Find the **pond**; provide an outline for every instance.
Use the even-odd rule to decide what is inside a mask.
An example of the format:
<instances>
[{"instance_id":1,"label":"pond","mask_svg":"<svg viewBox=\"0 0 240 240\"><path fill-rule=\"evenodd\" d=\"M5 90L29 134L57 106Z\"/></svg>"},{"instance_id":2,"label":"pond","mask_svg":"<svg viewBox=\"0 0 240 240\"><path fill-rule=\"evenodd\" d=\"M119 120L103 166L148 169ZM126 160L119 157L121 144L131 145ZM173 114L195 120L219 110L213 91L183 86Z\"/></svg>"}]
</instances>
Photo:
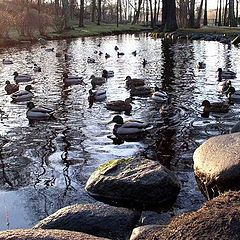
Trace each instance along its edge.
<instances>
[{"instance_id":1,"label":"pond","mask_svg":"<svg viewBox=\"0 0 240 240\"><path fill-rule=\"evenodd\" d=\"M144 78L153 89L157 85L163 88L170 96L174 110L170 116L164 117L160 115L158 106L148 97L143 98L135 97L131 116L122 114L125 120L130 119L144 120L152 124L159 133L154 135L157 142L157 154L149 153L153 159L157 160L177 173L182 182L182 191L175 205L176 211L180 213L201 205L204 199L198 190L194 179L192 155L195 149L209 137L229 132L230 128L238 121L240 109L238 104L233 104L228 114L210 115L209 119L201 116L202 109L201 104L204 99L212 101L226 101L226 96L216 91L217 81L217 75L216 70L220 67L232 70L240 74L240 52L238 48L215 42L181 40L173 44L165 42L160 39L153 39L146 34L126 35L56 41L49 41L46 48L54 48L53 52L47 52L40 44L26 45L0 50L0 59L7 58L13 60L14 64L10 65L0 65L0 109L5 112L1 114L0 125L0 138L2 145L0 160L0 230L31 227L43 218L65 206L76 203L92 203L96 202L84 190L85 183L93 171L101 164L111 159L132 156L142 153L150 145L155 144L152 140L133 142L125 142L120 145L115 145L107 136L112 134L112 125L108 123L116 113L105 109L105 102L94 103L89 109L88 92L91 87L90 80L90 75L100 76L103 69L112 70L116 74L101 87L107 90L107 101L124 99L130 95L124 82L127 75L134 77ZM34 97L33 102L37 105L43 105L56 109L56 120L29 124L26 114L27 109L26 102L12 104L10 96L5 93L4 88L6 79L13 82L13 71L31 74ZM62 74L65 70L74 75L82 76L86 85L63 86ZM72 58L65 60L63 56L57 58L55 53L64 51ZM206 61L206 69L198 70L196 66L199 61ZM125 55L118 57L114 48L116 44ZM42 68L42 72L35 73L33 69L33 62ZM87 57L94 57L96 63L87 63ZM239 80L233 80L233 85L238 89L240 85ZM20 83L20 89L24 89L27 83ZM144 68L142 62L145 57L147 64ZM111 54L109 59L104 57L105 53ZM131 53L136 50L137 56ZM100 57L99 51L104 52Z\"/></svg>"}]
</instances>

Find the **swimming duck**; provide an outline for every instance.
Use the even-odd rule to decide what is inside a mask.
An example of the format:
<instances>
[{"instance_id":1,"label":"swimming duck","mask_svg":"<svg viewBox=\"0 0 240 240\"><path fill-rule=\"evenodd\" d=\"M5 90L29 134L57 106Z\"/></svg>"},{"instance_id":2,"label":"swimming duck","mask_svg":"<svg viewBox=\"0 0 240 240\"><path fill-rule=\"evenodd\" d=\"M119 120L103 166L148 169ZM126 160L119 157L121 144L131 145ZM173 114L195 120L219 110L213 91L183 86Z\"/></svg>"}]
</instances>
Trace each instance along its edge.
<instances>
[{"instance_id":1,"label":"swimming duck","mask_svg":"<svg viewBox=\"0 0 240 240\"><path fill-rule=\"evenodd\" d=\"M90 89L89 92L90 97L89 95L89 97L93 99L95 101L102 101L106 99L107 98L106 91L107 90L102 89L98 89L94 91Z\"/></svg>"},{"instance_id":2,"label":"swimming duck","mask_svg":"<svg viewBox=\"0 0 240 240\"><path fill-rule=\"evenodd\" d=\"M114 71L110 70L108 71L104 69L102 72L102 77L107 78L114 77Z\"/></svg>"},{"instance_id":3,"label":"swimming duck","mask_svg":"<svg viewBox=\"0 0 240 240\"><path fill-rule=\"evenodd\" d=\"M152 95L152 99L157 103L162 103L166 101L167 101L168 97L168 94L166 92L162 91L157 87L155 87L155 91Z\"/></svg>"},{"instance_id":4,"label":"swimming duck","mask_svg":"<svg viewBox=\"0 0 240 240\"><path fill-rule=\"evenodd\" d=\"M28 109L26 115L29 120L48 120L53 117L54 110L44 107L36 107L33 102L28 102L27 105Z\"/></svg>"},{"instance_id":5,"label":"swimming duck","mask_svg":"<svg viewBox=\"0 0 240 240\"><path fill-rule=\"evenodd\" d=\"M137 86L139 87L135 87L131 88L130 93L131 96L138 96L140 97L144 96L148 96L152 94L152 91L150 87L144 86Z\"/></svg>"},{"instance_id":6,"label":"swimming duck","mask_svg":"<svg viewBox=\"0 0 240 240\"><path fill-rule=\"evenodd\" d=\"M137 54L136 50L132 52L132 55L134 56L138 55Z\"/></svg>"},{"instance_id":7,"label":"swimming duck","mask_svg":"<svg viewBox=\"0 0 240 240\"><path fill-rule=\"evenodd\" d=\"M205 69L206 67L206 63L202 62L198 62L197 66L199 70L200 69Z\"/></svg>"},{"instance_id":8,"label":"swimming duck","mask_svg":"<svg viewBox=\"0 0 240 240\"><path fill-rule=\"evenodd\" d=\"M95 63L95 59L94 59L90 57L87 58L87 63Z\"/></svg>"},{"instance_id":9,"label":"swimming duck","mask_svg":"<svg viewBox=\"0 0 240 240\"><path fill-rule=\"evenodd\" d=\"M17 84L11 84L10 81L6 81L5 84L6 82L5 90L7 93L9 95L13 93L18 91L19 89L19 85Z\"/></svg>"},{"instance_id":10,"label":"swimming duck","mask_svg":"<svg viewBox=\"0 0 240 240\"><path fill-rule=\"evenodd\" d=\"M108 53L107 53L105 53L105 57L106 59L111 57L110 56Z\"/></svg>"},{"instance_id":11,"label":"swimming duck","mask_svg":"<svg viewBox=\"0 0 240 240\"><path fill-rule=\"evenodd\" d=\"M142 64L144 68L145 67L147 63L147 61L144 57Z\"/></svg>"},{"instance_id":12,"label":"swimming duck","mask_svg":"<svg viewBox=\"0 0 240 240\"><path fill-rule=\"evenodd\" d=\"M83 77L77 76L69 76L68 73L64 72L66 73L63 73L63 81L65 85L72 85L83 84Z\"/></svg>"},{"instance_id":13,"label":"swimming duck","mask_svg":"<svg viewBox=\"0 0 240 240\"><path fill-rule=\"evenodd\" d=\"M43 38L39 38L38 40L41 45L46 45L47 44L47 40Z\"/></svg>"},{"instance_id":14,"label":"swimming duck","mask_svg":"<svg viewBox=\"0 0 240 240\"><path fill-rule=\"evenodd\" d=\"M54 50L54 48L46 48L45 51L48 52L53 52Z\"/></svg>"},{"instance_id":15,"label":"swimming duck","mask_svg":"<svg viewBox=\"0 0 240 240\"><path fill-rule=\"evenodd\" d=\"M218 113L227 113L229 110L229 105L225 103L219 102L214 103L210 103L208 100L204 100L202 103L202 106L204 106L203 112L206 113L211 113L209 112Z\"/></svg>"},{"instance_id":16,"label":"swimming duck","mask_svg":"<svg viewBox=\"0 0 240 240\"><path fill-rule=\"evenodd\" d=\"M226 81L222 81L218 83L217 87L218 91L223 93L228 91L228 90L231 86L231 81L229 80L224 80Z\"/></svg>"},{"instance_id":17,"label":"swimming duck","mask_svg":"<svg viewBox=\"0 0 240 240\"><path fill-rule=\"evenodd\" d=\"M240 100L240 93L239 89L237 92L234 87L231 86L231 88L230 86L226 92L226 96L230 99L228 100L233 100L237 102L239 102Z\"/></svg>"},{"instance_id":18,"label":"swimming duck","mask_svg":"<svg viewBox=\"0 0 240 240\"><path fill-rule=\"evenodd\" d=\"M99 51L98 55L101 56L103 53L104 52Z\"/></svg>"},{"instance_id":19,"label":"swimming duck","mask_svg":"<svg viewBox=\"0 0 240 240\"><path fill-rule=\"evenodd\" d=\"M128 88L138 87L139 86L143 86L145 85L145 81L142 79L133 78L133 79L129 76L127 76L125 80L126 80L126 84Z\"/></svg>"},{"instance_id":20,"label":"swimming duck","mask_svg":"<svg viewBox=\"0 0 240 240\"><path fill-rule=\"evenodd\" d=\"M93 75L90 77L92 86L94 88L98 85L99 86L106 82L106 78L102 77L96 77Z\"/></svg>"},{"instance_id":21,"label":"swimming duck","mask_svg":"<svg viewBox=\"0 0 240 240\"><path fill-rule=\"evenodd\" d=\"M118 46L116 46L115 45L114 50L117 50L115 51L119 50Z\"/></svg>"},{"instance_id":22,"label":"swimming duck","mask_svg":"<svg viewBox=\"0 0 240 240\"><path fill-rule=\"evenodd\" d=\"M65 53L64 56L65 61L71 60L72 58L72 56L68 54Z\"/></svg>"},{"instance_id":23,"label":"swimming duck","mask_svg":"<svg viewBox=\"0 0 240 240\"><path fill-rule=\"evenodd\" d=\"M57 57L61 57L62 55L62 53L60 52L56 52L55 56Z\"/></svg>"},{"instance_id":24,"label":"swimming duck","mask_svg":"<svg viewBox=\"0 0 240 240\"><path fill-rule=\"evenodd\" d=\"M137 140L145 135L149 125L146 123L141 121L133 120L124 122L122 117L120 115L115 115L110 123L116 123L114 126L113 130L113 134L119 138L121 139L128 140Z\"/></svg>"},{"instance_id":25,"label":"swimming duck","mask_svg":"<svg viewBox=\"0 0 240 240\"><path fill-rule=\"evenodd\" d=\"M232 79L236 78L236 73L232 71L229 70L223 71L222 68L218 68L218 78L221 79Z\"/></svg>"},{"instance_id":26,"label":"swimming duck","mask_svg":"<svg viewBox=\"0 0 240 240\"><path fill-rule=\"evenodd\" d=\"M113 101L109 101L111 102L106 103L106 107L108 110L119 111L119 112L124 111L128 113L132 110L132 104L131 106L132 100L131 98L126 98L125 101L119 100Z\"/></svg>"},{"instance_id":27,"label":"swimming duck","mask_svg":"<svg viewBox=\"0 0 240 240\"><path fill-rule=\"evenodd\" d=\"M18 91L12 94L11 97L13 101L13 102L28 101L32 99L33 97L33 93L31 91L32 87L31 85L27 85L25 88L25 90Z\"/></svg>"},{"instance_id":28,"label":"swimming duck","mask_svg":"<svg viewBox=\"0 0 240 240\"><path fill-rule=\"evenodd\" d=\"M41 72L41 67L37 66L37 65L38 64L34 63L34 67L33 68L34 72Z\"/></svg>"},{"instance_id":29,"label":"swimming duck","mask_svg":"<svg viewBox=\"0 0 240 240\"><path fill-rule=\"evenodd\" d=\"M117 56L121 56L126 55L122 52L117 52Z\"/></svg>"},{"instance_id":30,"label":"swimming duck","mask_svg":"<svg viewBox=\"0 0 240 240\"><path fill-rule=\"evenodd\" d=\"M13 61L8 59L3 59L2 62L5 66L6 65L13 64Z\"/></svg>"},{"instance_id":31,"label":"swimming duck","mask_svg":"<svg viewBox=\"0 0 240 240\"><path fill-rule=\"evenodd\" d=\"M13 75L14 75L14 80L17 82L15 83L24 82L32 81L32 79L30 75L26 74L19 75L18 72L15 71Z\"/></svg>"}]
</instances>

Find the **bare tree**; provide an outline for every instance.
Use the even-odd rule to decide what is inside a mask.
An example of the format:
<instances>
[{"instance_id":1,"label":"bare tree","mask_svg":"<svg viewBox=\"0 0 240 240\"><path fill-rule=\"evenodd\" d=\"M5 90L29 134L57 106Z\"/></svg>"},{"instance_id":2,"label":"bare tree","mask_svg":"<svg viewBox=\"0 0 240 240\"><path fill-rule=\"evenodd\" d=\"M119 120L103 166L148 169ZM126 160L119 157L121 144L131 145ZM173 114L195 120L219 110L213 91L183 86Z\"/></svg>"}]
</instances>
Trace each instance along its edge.
<instances>
[{"instance_id":1,"label":"bare tree","mask_svg":"<svg viewBox=\"0 0 240 240\"><path fill-rule=\"evenodd\" d=\"M236 27L237 25L234 11L235 7L234 9L234 0L229 0L229 23L230 27Z\"/></svg>"},{"instance_id":2,"label":"bare tree","mask_svg":"<svg viewBox=\"0 0 240 240\"><path fill-rule=\"evenodd\" d=\"M208 25L208 21L207 12L208 14L207 5L207 0L205 0L204 14L204 18L203 25L206 26Z\"/></svg>"},{"instance_id":3,"label":"bare tree","mask_svg":"<svg viewBox=\"0 0 240 240\"><path fill-rule=\"evenodd\" d=\"M198 10L198 14L197 19L195 26L196 28L200 28L201 18L202 16L203 2L205 0L201 0L200 5Z\"/></svg>"},{"instance_id":4,"label":"bare tree","mask_svg":"<svg viewBox=\"0 0 240 240\"><path fill-rule=\"evenodd\" d=\"M190 4L189 17L189 27L193 28L195 24L195 0L190 0Z\"/></svg>"},{"instance_id":5,"label":"bare tree","mask_svg":"<svg viewBox=\"0 0 240 240\"><path fill-rule=\"evenodd\" d=\"M79 20L79 27L83 27L84 26L83 22L84 14L84 0L80 0L80 5Z\"/></svg>"},{"instance_id":6,"label":"bare tree","mask_svg":"<svg viewBox=\"0 0 240 240\"><path fill-rule=\"evenodd\" d=\"M163 0L162 3L162 23L164 27L164 31L174 31L178 28L176 18L176 4L175 0Z\"/></svg>"},{"instance_id":7,"label":"bare tree","mask_svg":"<svg viewBox=\"0 0 240 240\"><path fill-rule=\"evenodd\" d=\"M100 25L101 19L101 2L102 4L101 0L98 0L97 4L98 3L97 13L98 13L97 21L97 25Z\"/></svg>"},{"instance_id":8,"label":"bare tree","mask_svg":"<svg viewBox=\"0 0 240 240\"><path fill-rule=\"evenodd\" d=\"M91 14L91 22L95 22L96 12L96 0L92 0L92 4L91 2L92 6L91 11L92 9Z\"/></svg>"}]
</instances>

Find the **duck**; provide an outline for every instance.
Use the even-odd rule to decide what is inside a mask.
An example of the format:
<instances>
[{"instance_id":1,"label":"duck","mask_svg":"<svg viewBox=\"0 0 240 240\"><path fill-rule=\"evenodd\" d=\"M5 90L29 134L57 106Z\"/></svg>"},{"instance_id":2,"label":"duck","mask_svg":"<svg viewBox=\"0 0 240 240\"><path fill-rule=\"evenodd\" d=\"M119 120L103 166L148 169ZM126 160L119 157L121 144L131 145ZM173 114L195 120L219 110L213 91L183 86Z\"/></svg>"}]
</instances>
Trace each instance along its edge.
<instances>
[{"instance_id":1,"label":"duck","mask_svg":"<svg viewBox=\"0 0 240 240\"><path fill-rule=\"evenodd\" d=\"M131 88L130 93L131 96L137 96L141 97L148 96L152 94L152 89L150 87L146 86L137 86L139 87L135 87Z\"/></svg>"},{"instance_id":2,"label":"duck","mask_svg":"<svg viewBox=\"0 0 240 240\"><path fill-rule=\"evenodd\" d=\"M12 94L11 97L14 103L15 102L26 101L30 101L33 97L33 93L31 91L32 87L31 85L27 85L25 88L25 90L18 91Z\"/></svg>"},{"instance_id":3,"label":"duck","mask_svg":"<svg viewBox=\"0 0 240 240\"><path fill-rule=\"evenodd\" d=\"M98 89L94 91L90 89L89 92L89 97L93 99L93 101L103 101L107 98L106 91L107 90L102 89Z\"/></svg>"},{"instance_id":4,"label":"duck","mask_svg":"<svg viewBox=\"0 0 240 240\"><path fill-rule=\"evenodd\" d=\"M218 68L218 78L221 79L232 79L236 78L236 73L232 71L228 70L223 71L222 68Z\"/></svg>"},{"instance_id":5,"label":"duck","mask_svg":"<svg viewBox=\"0 0 240 240\"><path fill-rule=\"evenodd\" d=\"M119 50L118 46L115 46L114 49L115 51Z\"/></svg>"},{"instance_id":6,"label":"duck","mask_svg":"<svg viewBox=\"0 0 240 240\"><path fill-rule=\"evenodd\" d=\"M97 46L100 47L101 45L101 43L98 43Z\"/></svg>"},{"instance_id":7,"label":"duck","mask_svg":"<svg viewBox=\"0 0 240 240\"><path fill-rule=\"evenodd\" d=\"M5 84L6 82L5 90L7 93L9 95L15 92L19 91L19 85L17 84L11 84L10 81L6 81Z\"/></svg>"},{"instance_id":8,"label":"duck","mask_svg":"<svg viewBox=\"0 0 240 240\"><path fill-rule=\"evenodd\" d=\"M8 65L13 64L13 61L8 59L3 59L2 62L4 65Z\"/></svg>"},{"instance_id":9,"label":"duck","mask_svg":"<svg viewBox=\"0 0 240 240\"><path fill-rule=\"evenodd\" d=\"M79 76L69 76L68 73L64 72L66 73L63 73L63 81L65 85L72 85L83 84L83 77Z\"/></svg>"},{"instance_id":10,"label":"duck","mask_svg":"<svg viewBox=\"0 0 240 240\"><path fill-rule=\"evenodd\" d=\"M225 103L219 102L211 103L207 100L204 100L202 103L203 108L204 106L203 112L206 113L211 113L209 112L218 113L227 113L229 110L229 105Z\"/></svg>"},{"instance_id":11,"label":"duck","mask_svg":"<svg viewBox=\"0 0 240 240\"><path fill-rule=\"evenodd\" d=\"M134 56L138 55L137 54L136 50L132 52L132 55Z\"/></svg>"},{"instance_id":12,"label":"duck","mask_svg":"<svg viewBox=\"0 0 240 240\"><path fill-rule=\"evenodd\" d=\"M199 70L200 69L205 69L206 67L206 63L202 62L198 62L197 66Z\"/></svg>"},{"instance_id":13,"label":"duck","mask_svg":"<svg viewBox=\"0 0 240 240\"><path fill-rule=\"evenodd\" d=\"M98 55L101 56L103 53L104 52L99 51Z\"/></svg>"},{"instance_id":14,"label":"duck","mask_svg":"<svg viewBox=\"0 0 240 240\"><path fill-rule=\"evenodd\" d=\"M228 97L230 101L232 100L236 102L240 102L240 93L239 89L237 92L236 89L234 87L230 86L226 92L226 96Z\"/></svg>"},{"instance_id":15,"label":"duck","mask_svg":"<svg viewBox=\"0 0 240 240\"><path fill-rule=\"evenodd\" d=\"M57 57L61 57L62 55L62 53L60 52L56 52L55 56Z\"/></svg>"},{"instance_id":16,"label":"duck","mask_svg":"<svg viewBox=\"0 0 240 240\"><path fill-rule=\"evenodd\" d=\"M132 78L129 76L127 76L125 80L126 80L126 84L128 88L138 87L139 86L143 86L145 85L145 81L142 79Z\"/></svg>"},{"instance_id":17,"label":"duck","mask_svg":"<svg viewBox=\"0 0 240 240\"><path fill-rule=\"evenodd\" d=\"M32 79L30 75L26 74L19 75L18 72L15 71L13 75L14 75L14 80L17 82L15 83L24 82L32 81Z\"/></svg>"},{"instance_id":18,"label":"duck","mask_svg":"<svg viewBox=\"0 0 240 240\"><path fill-rule=\"evenodd\" d=\"M96 77L93 75L90 77L92 86L94 88L97 86L99 86L105 83L106 82L106 78L102 77Z\"/></svg>"},{"instance_id":19,"label":"duck","mask_svg":"<svg viewBox=\"0 0 240 240\"><path fill-rule=\"evenodd\" d=\"M65 53L64 56L65 61L71 60L72 58L72 56L68 54Z\"/></svg>"},{"instance_id":20,"label":"duck","mask_svg":"<svg viewBox=\"0 0 240 240\"><path fill-rule=\"evenodd\" d=\"M114 71L110 70L108 70L108 71L104 69L102 72L102 77L107 78L114 77Z\"/></svg>"},{"instance_id":21,"label":"duck","mask_svg":"<svg viewBox=\"0 0 240 240\"><path fill-rule=\"evenodd\" d=\"M38 64L34 63L34 67L33 68L34 72L41 72L41 67L37 66L37 65Z\"/></svg>"},{"instance_id":22,"label":"duck","mask_svg":"<svg viewBox=\"0 0 240 240\"><path fill-rule=\"evenodd\" d=\"M147 61L144 57L142 64L144 68L145 67L147 63Z\"/></svg>"},{"instance_id":23,"label":"duck","mask_svg":"<svg viewBox=\"0 0 240 240\"><path fill-rule=\"evenodd\" d=\"M162 103L166 101L167 101L168 97L168 94L166 92L162 91L157 87L155 87L155 92L153 93L151 98L157 103Z\"/></svg>"},{"instance_id":24,"label":"duck","mask_svg":"<svg viewBox=\"0 0 240 240\"><path fill-rule=\"evenodd\" d=\"M106 108L109 110L116 111L120 111L118 112L124 111L128 113L132 110L132 104L131 106L132 100L131 98L126 98L125 101L121 100L117 100L108 102L106 104Z\"/></svg>"},{"instance_id":25,"label":"duck","mask_svg":"<svg viewBox=\"0 0 240 240\"><path fill-rule=\"evenodd\" d=\"M29 120L48 120L52 118L53 118L53 116L54 110L49 108L43 107L36 107L33 102L28 102L27 105L28 109L26 115Z\"/></svg>"},{"instance_id":26,"label":"duck","mask_svg":"<svg viewBox=\"0 0 240 240\"><path fill-rule=\"evenodd\" d=\"M90 57L87 58L87 63L95 63L95 59L94 59Z\"/></svg>"},{"instance_id":27,"label":"duck","mask_svg":"<svg viewBox=\"0 0 240 240\"><path fill-rule=\"evenodd\" d=\"M53 52L54 50L54 48L46 48L45 51L48 52Z\"/></svg>"},{"instance_id":28,"label":"duck","mask_svg":"<svg viewBox=\"0 0 240 240\"><path fill-rule=\"evenodd\" d=\"M113 117L113 119L108 123L116 123L113 128L113 134L117 137L121 139L128 140L137 140L140 138L144 137L144 136L147 132L149 125L150 124L140 121L136 120L132 120L124 122L123 118L119 115L117 115Z\"/></svg>"},{"instance_id":29,"label":"duck","mask_svg":"<svg viewBox=\"0 0 240 240\"><path fill-rule=\"evenodd\" d=\"M108 53L107 53L105 53L105 57L106 59L111 57L110 56Z\"/></svg>"},{"instance_id":30,"label":"duck","mask_svg":"<svg viewBox=\"0 0 240 240\"><path fill-rule=\"evenodd\" d=\"M231 86L231 81L230 80L226 80L224 81L220 81L217 86L217 89L218 91L223 93L228 91L228 90Z\"/></svg>"},{"instance_id":31,"label":"duck","mask_svg":"<svg viewBox=\"0 0 240 240\"><path fill-rule=\"evenodd\" d=\"M117 52L117 56L121 56L126 55L122 52Z\"/></svg>"},{"instance_id":32,"label":"duck","mask_svg":"<svg viewBox=\"0 0 240 240\"><path fill-rule=\"evenodd\" d=\"M43 38L39 38L38 40L41 45L46 45L47 44L47 40Z\"/></svg>"}]
</instances>

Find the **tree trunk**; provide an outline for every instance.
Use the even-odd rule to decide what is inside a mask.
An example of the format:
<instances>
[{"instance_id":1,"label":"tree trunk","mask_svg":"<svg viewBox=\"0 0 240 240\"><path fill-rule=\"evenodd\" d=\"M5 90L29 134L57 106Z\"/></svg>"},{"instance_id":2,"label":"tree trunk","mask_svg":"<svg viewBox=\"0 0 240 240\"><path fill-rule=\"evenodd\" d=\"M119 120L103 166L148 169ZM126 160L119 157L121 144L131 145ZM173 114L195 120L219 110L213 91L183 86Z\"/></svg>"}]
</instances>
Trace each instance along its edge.
<instances>
[{"instance_id":1,"label":"tree trunk","mask_svg":"<svg viewBox=\"0 0 240 240\"><path fill-rule=\"evenodd\" d=\"M162 9L166 12L161 14L164 16L163 21L164 31L168 32L173 31L174 31L178 28L176 18L176 4L175 0L163 0L163 5L165 5L166 6Z\"/></svg>"},{"instance_id":2,"label":"tree trunk","mask_svg":"<svg viewBox=\"0 0 240 240\"><path fill-rule=\"evenodd\" d=\"M225 5L224 11L222 12L224 12L223 21L223 25L226 26L228 25L228 0L226 0Z\"/></svg>"},{"instance_id":3,"label":"tree trunk","mask_svg":"<svg viewBox=\"0 0 240 240\"><path fill-rule=\"evenodd\" d=\"M148 0L146 0L146 24L148 24L149 20L149 7Z\"/></svg>"},{"instance_id":4,"label":"tree trunk","mask_svg":"<svg viewBox=\"0 0 240 240\"><path fill-rule=\"evenodd\" d=\"M204 14L204 18L203 25L206 26L208 25L208 21L207 12L208 12L207 7L207 0L205 0Z\"/></svg>"},{"instance_id":5,"label":"tree trunk","mask_svg":"<svg viewBox=\"0 0 240 240\"><path fill-rule=\"evenodd\" d=\"M198 28L200 28L201 22L202 13L203 5L203 1L205 0L201 0L201 2L199 8L197 19L195 27Z\"/></svg>"},{"instance_id":6,"label":"tree trunk","mask_svg":"<svg viewBox=\"0 0 240 240\"><path fill-rule=\"evenodd\" d=\"M55 0L55 10L56 16L59 16L59 0Z\"/></svg>"},{"instance_id":7,"label":"tree trunk","mask_svg":"<svg viewBox=\"0 0 240 240\"><path fill-rule=\"evenodd\" d=\"M69 4L68 0L62 0L63 10L65 25L65 30L69 30L70 28L70 13Z\"/></svg>"},{"instance_id":8,"label":"tree trunk","mask_svg":"<svg viewBox=\"0 0 240 240\"><path fill-rule=\"evenodd\" d=\"M189 19L189 26L190 28L194 28L195 22L195 0L191 0L190 3Z\"/></svg>"},{"instance_id":9,"label":"tree trunk","mask_svg":"<svg viewBox=\"0 0 240 240\"><path fill-rule=\"evenodd\" d=\"M132 24L133 25L137 23L139 19L140 12L142 3L143 0L139 0L138 3L138 7L135 14Z\"/></svg>"},{"instance_id":10,"label":"tree trunk","mask_svg":"<svg viewBox=\"0 0 240 240\"><path fill-rule=\"evenodd\" d=\"M117 0L117 14L116 12L117 16L117 27L119 27L119 0Z\"/></svg>"},{"instance_id":11,"label":"tree trunk","mask_svg":"<svg viewBox=\"0 0 240 240\"><path fill-rule=\"evenodd\" d=\"M101 19L101 0L98 0L98 6L97 13L98 11L97 25L100 25Z\"/></svg>"},{"instance_id":12,"label":"tree trunk","mask_svg":"<svg viewBox=\"0 0 240 240\"><path fill-rule=\"evenodd\" d=\"M96 12L96 0L92 0L92 7L91 11L92 9L91 16L91 22L95 22L95 18L96 14L95 16Z\"/></svg>"},{"instance_id":13,"label":"tree trunk","mask_svg":"<svg viewBox=\"0 0 240 240\"><path fill-rule=\"evenodd\" d=\"M84 27L83 21L84 17L84 0L80 0L80 5L79 20L79 27Z\"/></svg>"},{"instance_id":14,"label":"tree trunk","mask_svg":"<svg viewBox=\"0 0 240 240\"><path fill-rule=\"evenodd\" d=\"M119 20L121 24L122 22L122 0L119 0Z\"/></svg>"},{"instance_id":15,"label":"tree trunk","mask_svg":"<svg viewBox=\"0 0 240 240\"><path fill-rule=\"evenodd\" d=\"M153 0L149 0L150 9L151 23L151 27L154 28L155 26L153 14L152 1Z\"/></svg>"},{"instance_id":16,"label":"tree trunk","mask_svg":"<svg viewBox=\"0 0 240 240\"><path fill-rule=\"evenodd\" d=\"M239 1L237 0L236 3L236 14L237 26L239 23L239 18L238 13Z\"/></svg>"},{"instance_id":17,"label":"tree trunk","mask_svg":"<svg viewBox=\"0 0 240 240\"><path fill-rule=\"evenodd\" d=\"M229 0L229 19L230 27L235 27L237 26L235 17L234 8L234 0Z\"/></svg>"},{"instance_id":18,"label":"tree trunk","mask_svg":"<svg viewBox=\"0 0 240 240\"><path fill-rule=\"evenodd\" d=\"M218 22L218 3L217 1L217 6L215 18L215 26L217 26Z\"/></svg>"},{"instance_id":19,"label":"tree trunk","mask_svg":"<svg viewBox=\"0 0 240 240\"><path fill-rule=\"evenodd\" d=\"M218 26L222 26L222 19L221 21L222 17L221 15L222 9L222 5L221 0L218 2L220 3L219 6L218 19Z\"/></svg>"}]
</instances>

